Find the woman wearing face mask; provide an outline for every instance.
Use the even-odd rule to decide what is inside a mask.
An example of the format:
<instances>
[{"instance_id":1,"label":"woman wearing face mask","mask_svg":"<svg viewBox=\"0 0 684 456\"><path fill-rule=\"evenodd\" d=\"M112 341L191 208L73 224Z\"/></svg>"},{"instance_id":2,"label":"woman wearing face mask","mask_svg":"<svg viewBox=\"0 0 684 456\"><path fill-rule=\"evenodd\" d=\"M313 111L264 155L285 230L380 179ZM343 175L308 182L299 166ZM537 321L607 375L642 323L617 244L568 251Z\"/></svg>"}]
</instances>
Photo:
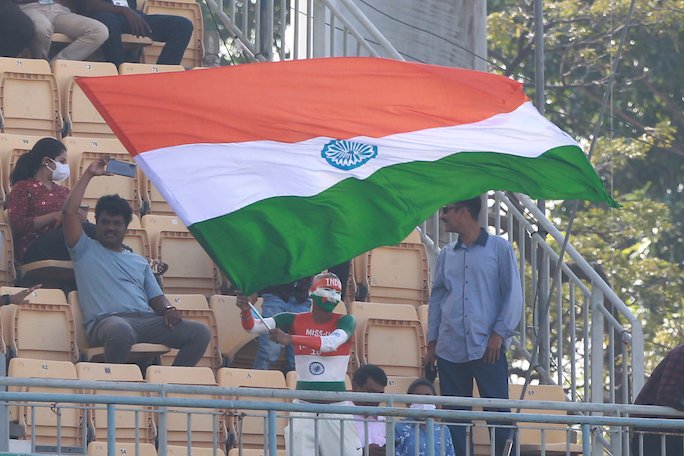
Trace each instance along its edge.
<instances>
[{"instance_id":1,"label":"woman wearing face mask","mask_svg":"<svg viewBox=\"0 0 684 456\"><path fill-rule=\"evenodd\" d=\"M11 191L8 197L8 209L9 223L13 233L15 259L22 264L46 259L65 260L70 259L63 237L62 226L62 207L69 193L68 189L58 184L68 179L70 173L66 160L66 150L64 145L56 139L47 137L38 141L30 151L19 158L10 176ZM95 237L95 226L85 221L86 214L83 213L84 230L89 237Z\"/></svg>"},{"instance_id":2,"label":"woman wearing face mask","mask_svg":"<svg viewBox=\"0 0 684 456\"><path fill-rule=\"evenodd\" d=\"M426 445L427 441L425 424L415 422L414 420L408 418L399 422L395 426L395 452L396 456L412 456L417 454L420 456L425 456L427 453ZM434 424L434 441L435 443L434 454L438 455L455 456L455 451L449 430L445 425ZM423 395L430 396L436 396L436 391L433 384L429 381L425 379L417 379L408 387L407 394ZM437 409L435 404L423 403L419 404L415 403L408 407L412 409L429 410ZM418 445L418 453L416 453L416 445Z\"/></svg>"}]
</instances>

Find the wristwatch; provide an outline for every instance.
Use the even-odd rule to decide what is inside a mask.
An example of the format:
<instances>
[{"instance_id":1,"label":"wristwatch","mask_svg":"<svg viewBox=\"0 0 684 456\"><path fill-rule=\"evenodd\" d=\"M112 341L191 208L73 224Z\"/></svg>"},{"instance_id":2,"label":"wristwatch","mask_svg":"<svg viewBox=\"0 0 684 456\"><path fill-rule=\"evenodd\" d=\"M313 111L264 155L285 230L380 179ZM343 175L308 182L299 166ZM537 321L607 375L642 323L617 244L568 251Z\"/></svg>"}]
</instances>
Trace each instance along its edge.
<instances>
[{"instance_id":1,"label":"wristwatch","mask_svg":"<svg viewBox=\"0 0 684 456\"><path fill-rule=\"evenodd\" d=\"M165 308L165 313L169 311L170 310L176 310L176 307L169 305L168 304Z\"/></svg>"}]
</instances>

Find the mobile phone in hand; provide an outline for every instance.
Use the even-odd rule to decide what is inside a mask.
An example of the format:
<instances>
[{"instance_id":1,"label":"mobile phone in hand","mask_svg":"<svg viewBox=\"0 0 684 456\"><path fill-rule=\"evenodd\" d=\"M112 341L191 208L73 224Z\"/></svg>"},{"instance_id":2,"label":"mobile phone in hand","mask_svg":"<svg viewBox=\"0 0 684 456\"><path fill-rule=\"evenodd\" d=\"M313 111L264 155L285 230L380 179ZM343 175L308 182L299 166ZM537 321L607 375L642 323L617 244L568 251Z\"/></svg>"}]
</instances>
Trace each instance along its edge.
<instances>
[{"instance_id":1,"label":"mobile phone in hand","mask_svg":"<svg viewBox=\"0 0 684 456\"><path fill-rule=\"evenodd\" d=\"M136 173L137 164L111 159L107 162L106 168L106 172L123 176L130 177L134 177Z\"/></svg>"}]
</instances>

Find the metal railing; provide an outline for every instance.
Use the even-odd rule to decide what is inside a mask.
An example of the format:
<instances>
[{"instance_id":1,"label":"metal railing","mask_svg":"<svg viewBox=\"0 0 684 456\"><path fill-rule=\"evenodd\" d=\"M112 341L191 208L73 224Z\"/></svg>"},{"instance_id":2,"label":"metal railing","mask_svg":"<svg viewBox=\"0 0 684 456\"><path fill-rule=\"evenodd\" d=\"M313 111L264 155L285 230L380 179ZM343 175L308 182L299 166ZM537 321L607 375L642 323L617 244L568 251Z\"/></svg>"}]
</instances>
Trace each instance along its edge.
<instances>
[{"instance_id":1,"label":"metal railing","mask_svg":"<svg viewBox=\"0 0 684 456\"><path fill-rule=\"evenodd\" d=\"M116 413L136 407L144 407L156 415L159 454L166 454L167 419L170 413L188 413L188 442L193 441L191 426L193 416L201 414L230 414L238 409L242 414L259 416L264 422L264 454L275 455L277 448L277 431L276 419L292 412L299 412L346 415L351 420L354 415L371 414L387 418L387 454L394 454L394 424L401 419L423 424L429 432L439 422L467 427L469 433L475 431L471 420L486 420L489 426L517 422L517 436L522 429L547 426L540 439L541 454L544 454L544 432L550 433L550 425L560 425L567 436L566 440L569 454L573 435L578 433L582 454L592 454L592 443L597 439L596 428L613 427L625 440L639 432L653 432L664 431L677 434L678 439L684 439L684 413L665 407L572 402L532 401L389 394L350 393L282 390L263 388L227 388L223 387L116 382L6 378L0 378L0 387L27 388L51 388L51 392L14 392L0 391L0 423L8 424L7 407L18 404L35 410L41 407L49 408L59 417L62 409L78 407L90 414L96 408L105 408L107 413L106 433L108 445L108 454L113 455L117 438ZM374 402L388 404L380 407L343 405L302 402L312 400L339 403L345 401ZM408 403L431 403L442 407L435 410L409 409L398 405ZM503 408L535 410L535 413L505 413L486 410ZM60 422L56 419L54 448L60 448ZM60 393L59 388L80 391L98 391L98 394ZM634 414L659 416L656 418L638 418L629 416ZM521 444L519 440L512 454L519 454ZM454 410L462 407L474 407L482 410ZM139 394L135 395L111 394L124 391ZM213 447L217 455L218 441L216 437ZM31 452L37 451L34 441ZM83 452L87 442L83 438ZM428 448L428 454L435 454Z\"/></svg>"},{"instance_id":2,"label":"metal railing","mask_svg":"<svg viewBox=\"0 0 684 456\"><path fill-rule=\"evenodd\" d=\"M237 42L249 59L262 61L281 60L294 60L318 57L361 56L386 57L402 60L404 59L352 0L257 0L253 1L237 0L205 0L206 5Z\"/></svg>"},{"instance_id":3,"label":"metal railing","mask_svg":"<svg viewBox=\"0 0 684 456\"><path fill-rule=\"evenodd\" d=\"M563 244L564 234L559 231L527 196L519 194L512 195L513 201L504 192L494 192L488 206L488 218L485 222L495 234L505 236L517 248L519 273L524 297L525 309L514 344L517 350L517 357L531 362L534 345L538 344L538 364L533 367L542 383L562 385L568 392L569 400L598 403L629 404L635 399L644 382L644 339L641 323L595 269L571 244L567 247L565 261L557 271L553 270L558 259L558 246ZM626 439L609 438L617 434L615 429L610 429L602 441L610 447L612 454L621 454L626 445ZM439 224L434 220L429 224L424 224L423 228L430 239L434 255L440 242ZM559 285L551 297L547 313L542 312L555 274ZM520 369L528 367L515 360L512 363ZM450 236L442 241L454 240Z\"/></svg>"}]
</instances>

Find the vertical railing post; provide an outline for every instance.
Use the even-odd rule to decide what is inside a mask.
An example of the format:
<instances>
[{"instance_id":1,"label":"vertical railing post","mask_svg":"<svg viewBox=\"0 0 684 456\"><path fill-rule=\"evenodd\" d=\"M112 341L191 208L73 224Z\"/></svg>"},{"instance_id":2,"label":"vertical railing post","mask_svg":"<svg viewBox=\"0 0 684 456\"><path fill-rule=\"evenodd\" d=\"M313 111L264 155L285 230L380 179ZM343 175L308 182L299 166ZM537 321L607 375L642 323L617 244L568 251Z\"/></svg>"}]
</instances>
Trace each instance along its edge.
<instances>
[{"instance_id":1,"label":"vertical railing post","mask_svg":"<svg viewBox=\"0 0 684 456\"><path fill-rule=\"evenodd\" d=\"M115 405L111 403L106 404L107 424L107 452L108 456L116 456L116 413Z\"/></svg>"},{"instance_id":2,"label":"vertical railing post","mask_svg":"<svg viewBox=\"0 0 684 456\"><path fill-rule=\"evenodd\" d=\"M311 13L313 17L312 32L312 36L313 44L312 42L313 57L316 58L326 57L326 45L325 47L326 39L326 35L325 31L326 25L326 11L325 4L320 0L313 0L313 10Z\"/></svg>"},{"instance_id":3,"label":"vertical railing post","mask_svg":"<svg viewBox=\"0 0 684 456\"><path fill-rule=\"evenodd\" d=\"M258 51L266 60L271 61L273 60L273 52L274 40L273 36L274 22L274 0L261 0L259 13L260 19L259 23L260 27L258 31L260 44Z\"/></svg>"},{"instance_id":4,"label":"vertical railing post","mask_svg":"<svg viewBox=\"0 0 684 456\"><path fill-rule=\"evenodd\" d=\"M167 444L168 411L166 406L159 407L158 428L158 454L163 455L167 454ZM165 398L167 397L164 385L161 384L160 397Z\"/></svg>"},{"instance_id":5,"label":"vertical railing post","mask_svg":"<svg viewBox=\"0 0 684 456\"><path fill-rule=\"evenodd\" d=\"M273 410L268 410L268 419L267 428L268 436L269 456L277 456L277 448L276 425L276 412Z\"/></svg>"},{"instance_id":6,"label":"vertical railing post","mask_svg":"<svg viewBox=\"0 0 684 456\"><path fill-rule=\"evenodd\" d=\"M604 370L604 317L601 311L604 301L604 297L599 288L592 283L591 296L591 381L590 389L591 391L591 401L594 403L604 403L604 398L603 378ZM600 444L597 438L593 438L593 449L598 455L600 450Z\"/></svg>"},{"instance_id":7,"label":"vertical railing post","mask_svg":"<svg viewBox=\"0 0 684 456\"><path fill-rule=\"evenodd\" d=\"M5 452L9 451L9 418L8 405L5 401L0 401L0 451ZM6 357L4 353L0 353L0 377L7 377L6 366ZM0 389L3 392L7 391L7 387L3 385Z\"/></svg>"}]
</instances>

